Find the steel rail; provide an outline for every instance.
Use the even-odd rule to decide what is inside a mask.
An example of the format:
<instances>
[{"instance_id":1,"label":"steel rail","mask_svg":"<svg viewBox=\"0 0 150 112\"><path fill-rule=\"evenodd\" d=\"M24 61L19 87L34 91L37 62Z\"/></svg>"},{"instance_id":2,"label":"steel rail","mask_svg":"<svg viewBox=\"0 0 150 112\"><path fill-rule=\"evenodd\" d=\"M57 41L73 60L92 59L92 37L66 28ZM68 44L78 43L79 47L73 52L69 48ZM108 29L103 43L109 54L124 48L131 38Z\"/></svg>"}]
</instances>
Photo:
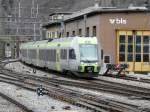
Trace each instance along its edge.
<instances>
[{"instance_id":1,"label":"steel rail","mask_svg":"<svg viewBox=\"0 0 150 112\"><path fill-rule=\"evenodd\" d=\"M48 92L47 94L52 97L54 98L68 102L72 104L87 108L98 112L104 111L109 112L127 112L125 111L136 112L141 111L138 106L127 104L121 102L117 102L109 99L105 99L101 97L82 94L78 91L73 90L69 89L63 88L59 85L63 85L62 83L67 83L66 86L68 83L68 81L59 80L51 79L40 77L35 76L31 75L25 76L27 74L18 73L4 69L5 70L1 70L2 73L4 73L9 76L15 78L13 82L11 77L7 80L8 77L1 77L1 79L0 81L9 82L12 84L16 84L22 86L26 88L30 88L31 90L31 84L34 88L34 92L36 87L40 84L44 85L44 86ZM89 86L89 83L88 83L84 81L84 82L78 84L88 84L85 86ZM78 82L69 81L69 87L70 83L76 83ZM103 88L100 89L104 89L106 87L110 87L107 85ZM78 86L74 84L70 86ZM94 86L96 86L96 84L91 85ZM108 89L103 91L107 91L108 93ZM86 87L84 87L88 89L90 88ZM56 80L55 81L55 82L52 81ZM59 83L60 81L61 83ZM102 86L104 86L103 84ZM21 79L23 80L20 80Z\"/></svg>"},{"instance_id":2,"label":"steel rail","mask_svg":"<svg viewBox=\"0 0 150 112\"><path fill-rule=\"evenodd\" d=\"M35 80L35 79L39 81L45 82L49 84L57 84L62 85L73 86L82 88L95 90L100 91L112 93L119 94L126 96L131 97L135 96L136 98L147 99L145 100L150 100L150 89L143 88L135 86L134 86L123 84L112 82L106 81L102 81L102 80L98 82L90 81L92 82L88 81L88 82L85 80L81 82L74 82L73 80L71 81L56 79L49 79L44 77L40 77L32 75L27 75L29 76L25 78L28 78L30 81L30 79ZM20 75L20 73L14 72L14 74L18 74L20 77L21 79L21 76L25 76L25 73L24 75ZM13 72L11 71L7 71L7 70L4 72L11 72L11 76Z\"/></svg>"},{"instance_id":3,"label":"steel rail","mask_svg":"<svg viewBox=\"0 0 150 112\"><path fill-rule=\"evenodd\" d=\"M7 95L2 93L3 92L0 92L0 96L10 102L14 104L21 109L26 112L35 112L33 111L24 105L12 98Z\"/></svg>"}]
</instances>

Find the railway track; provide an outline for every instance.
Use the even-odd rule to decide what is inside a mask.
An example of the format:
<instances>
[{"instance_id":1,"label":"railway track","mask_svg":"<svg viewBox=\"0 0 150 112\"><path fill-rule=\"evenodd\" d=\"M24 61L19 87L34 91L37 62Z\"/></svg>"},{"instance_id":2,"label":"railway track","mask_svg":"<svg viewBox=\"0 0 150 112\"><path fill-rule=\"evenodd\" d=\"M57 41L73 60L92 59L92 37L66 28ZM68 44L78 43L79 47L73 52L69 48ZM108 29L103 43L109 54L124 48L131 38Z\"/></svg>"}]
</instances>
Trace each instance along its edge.
<instances>
[{"instance_id":1,"label":"railway track","mask_svg":"<svg viewBox=\"0 0 150 112\"><path fill-rule=\"evenodd\" d=\"M134 81L146 83L150 84L150 79L140 78L128 76L124 76L126 77L118 77L121 79Z\"/></svg>"},{"instance_id":2,"label":"railway track","mask_svg":"<svg viewBox=\"0 0 150 112\"><path fill-rule=\"evenodd\" d=\"M139 82L146 83L150 84L150 79L148 79L140 77L134 77L126 75L124 76L119 76L111 75L107 75L109 76L105 76L108 77L116 78L120 79L134 81Z\"/></svg>"},{"instance_id":3,"label":"railway track","mask_svg":"<svg viewBox=\"0 0 150 112\"><path fill-rule=\"evenodd\" d=\"M0 76L0 81L7 83L16 84L14 85L20 86L26 89L29 89L35 92L37 87L42 84L47 91L47 94L52 97L57 99L65 101L75 105L84 107L94 111L101 112L108 112L106 111L113 112L125 112L129 111L134 112L139 112L143 111L147 112L150 111L149 109L141 109L140 107L126 103L118 102L120 101L115 101L105 98L88 94L84 94L78 91L73 90L64 88L61 86L59 85L64 85L78 87L82 88L95 90L99 91L112 92L116 94L135 96L139 97L143 99L149 100L150 95L150 91L142 88L136 88L136 90L130 90L134 88L127 89L131 92L127 92L127 90L122 91L122 90L126 88L121 87L125 85L120 85L116 87L115 87L114 83L112 87L112 83L104 82L98 82L90 81L90 83L86 81L70 81L66 80L50 79L42 77L39 77L31 75L25 76L25 74L17 73L5 69L1 69L1 73L5 74Z\"/></svg>"},{"instance_id":4,"label":"railway track","mask_svg":"<svg viewBox=\"0 0 150 112\"><path fill-rule=\"evenodd\" d=\"M113 101L101 97L93 96L89 94L80 94L80 92L78 91L63 88L56 84L52 86L53 85L48 85L44 83L40 83L41 84L46 88L47 92L48 95L54 98L68 102L74 105L76 105L82 107L99 112L125 112L130 110L132 112L137 112L139 111L138 107L130 104L125 104L121 102ZM13 84L23 88L28 89L34 91L36 91L36 88L39 86L39 82L38 82L34 80L31 82L30 80L30 84L27 80L27 82L23 82L17 78L12 80L12 78L8 78L0 77L0 81L3 82Z\"/></svg>"},{"instance_id":5,"label":"railway track","mask_svg":"<svg viewBox=\"0 0 150 112\"><path fill-rule=\"evenodd\" d=\"M6 95L1 92L0 93L0 97L1 97L6 100L12 103L13 104L14 104L18 107L24 112L34 112L31 110L27 107L14 99L13 99L10 97Z\"/></svg>"},{"instance_id":6,"label":"railway track","mask_svg":"<svg viewBox=\"0 0 150 112\"><path fill-rule=\"evenodd\" d=\"M100 91L112 93L127 96L132 98L134 95L134 97L139 99L139 98L143 99L150 100L150 89L143 88L135 86L128 85L112 82L101 80L100 79L96 81L94 80L86 81L88 80L73 81L75 80L65 80L55 79L51 79L43 77L42 78L37 76L29 75L27 76L29 77L26 77L22 78L22 75L18 74L20 76L20 80L24 80L24 78L28 79L29 80L35 80L35 79L41 82L44 82L48 84L56 84L69 86L78 87L86 89L88 89ZM7 74L6 74L4 75L9 75ZM12 76L15 77L15 75Z\"/></svg>"}]
</instances>

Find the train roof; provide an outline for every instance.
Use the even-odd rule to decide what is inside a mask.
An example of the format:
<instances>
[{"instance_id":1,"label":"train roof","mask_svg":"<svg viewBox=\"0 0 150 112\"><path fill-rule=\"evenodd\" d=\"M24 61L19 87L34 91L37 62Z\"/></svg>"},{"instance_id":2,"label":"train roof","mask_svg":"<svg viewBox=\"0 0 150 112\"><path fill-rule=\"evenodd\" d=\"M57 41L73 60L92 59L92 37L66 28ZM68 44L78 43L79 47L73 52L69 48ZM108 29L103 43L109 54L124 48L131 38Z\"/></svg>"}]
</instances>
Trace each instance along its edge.
<instances>
[{"instance_id":1,"label":"train roof","mask_svg":"<svg viewBox=\"0 0 150 112\"><path fill-rule=\"evenodd\" d=\"M81 37L75 36L77 37L70 37L58 38L46 40L39 41L35 41L26 43L23 43L21 46L21 48L36 48L40 47L41 48L46 48L44 47L50 46L57 47L58 45L65 46L69 46L75 41L79 41L79 43L83 43L83 41L87 40L92 42L93 43L97 44L97 40L96 37Z\"/></svg>"}]
</instances>

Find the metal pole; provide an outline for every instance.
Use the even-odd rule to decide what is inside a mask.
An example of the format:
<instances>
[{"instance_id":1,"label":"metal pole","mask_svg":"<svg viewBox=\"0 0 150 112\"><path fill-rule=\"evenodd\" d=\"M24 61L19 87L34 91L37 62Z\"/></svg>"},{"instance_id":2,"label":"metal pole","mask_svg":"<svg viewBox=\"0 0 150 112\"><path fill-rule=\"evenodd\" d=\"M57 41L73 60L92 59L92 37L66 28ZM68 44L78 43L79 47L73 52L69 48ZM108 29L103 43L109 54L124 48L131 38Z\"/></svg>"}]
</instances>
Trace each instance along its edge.
<instances>
[{"instance_id":1,"label":"metal pole","mask_svg":"<svg viewBox=\"0 0 150 112\"><path fill-rule=\"evenodd\" d=\"M36 25L34 23L34 41L36 41L36 31L35 27Z\"/></svg>"},{"instance_id":2,"label":"metal pole","mask_svg":"<svg viewBox=\"0 0 150 112\"><path fill-rule=\"evenodd\" d=\"M86 27L87 15L84 15L84 23L85 31L84 36L86 36Z\"/></svg>"},{"instance_id":3,"label":"metal pole","mask_svg":"<svg viewBox=\"0 0 150 112\"><path fill-rule=\"evenodd\" d=\"M19 13L18 17L21 18L21 5L20 0L19 1L19 11L18 9Z\"/></svg>"},{"instance_id":4,"label":"metal pole","mask_svg":"<svg viewBox=\"0 0 150 112\"><path fill-rule=\"evenodd\" d=\"M39 9L39 5L37 3L37 8L36 19L38 17Z\"/></svg>"},{"instance_id":5,"label":"metal pole","mask_svg":"<svg viewBox=\"0 0 150 112\"><path fill-rule=\"evenodd\" d=\"M40 40L42 40L42 24L40 24L40 30L39 28L40 36Z\"/></svg>"}]
</instances>

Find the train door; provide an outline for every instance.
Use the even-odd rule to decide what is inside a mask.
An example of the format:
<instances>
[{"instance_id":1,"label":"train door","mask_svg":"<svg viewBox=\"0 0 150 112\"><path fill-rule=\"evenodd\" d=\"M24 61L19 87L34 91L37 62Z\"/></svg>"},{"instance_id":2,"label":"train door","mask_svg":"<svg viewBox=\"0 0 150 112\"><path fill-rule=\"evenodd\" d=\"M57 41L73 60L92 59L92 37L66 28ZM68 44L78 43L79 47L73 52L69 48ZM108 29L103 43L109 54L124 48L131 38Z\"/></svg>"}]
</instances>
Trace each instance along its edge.
<instances>
[{"instance_id":1,"label":"train door","mask_svg":"<svg viewBox=\"0 0 150 112\"><path fill-rule=\"evenodd\" d=\"M70 70L75 70L77 61L76 62L76 57L75 50L73 49L69 49L69 66Z\"/></svg>"},{"instance_id":2,"label":"train door","mask_svg":"<svg viewBox=\"0 0 150 112\"><path fill-rule=\"evenodd\" d=\"M60 48L57 48L56 51L56 69L57 71L61 71L61 67L60 58Z\"/></svg>"}]
</instances>

